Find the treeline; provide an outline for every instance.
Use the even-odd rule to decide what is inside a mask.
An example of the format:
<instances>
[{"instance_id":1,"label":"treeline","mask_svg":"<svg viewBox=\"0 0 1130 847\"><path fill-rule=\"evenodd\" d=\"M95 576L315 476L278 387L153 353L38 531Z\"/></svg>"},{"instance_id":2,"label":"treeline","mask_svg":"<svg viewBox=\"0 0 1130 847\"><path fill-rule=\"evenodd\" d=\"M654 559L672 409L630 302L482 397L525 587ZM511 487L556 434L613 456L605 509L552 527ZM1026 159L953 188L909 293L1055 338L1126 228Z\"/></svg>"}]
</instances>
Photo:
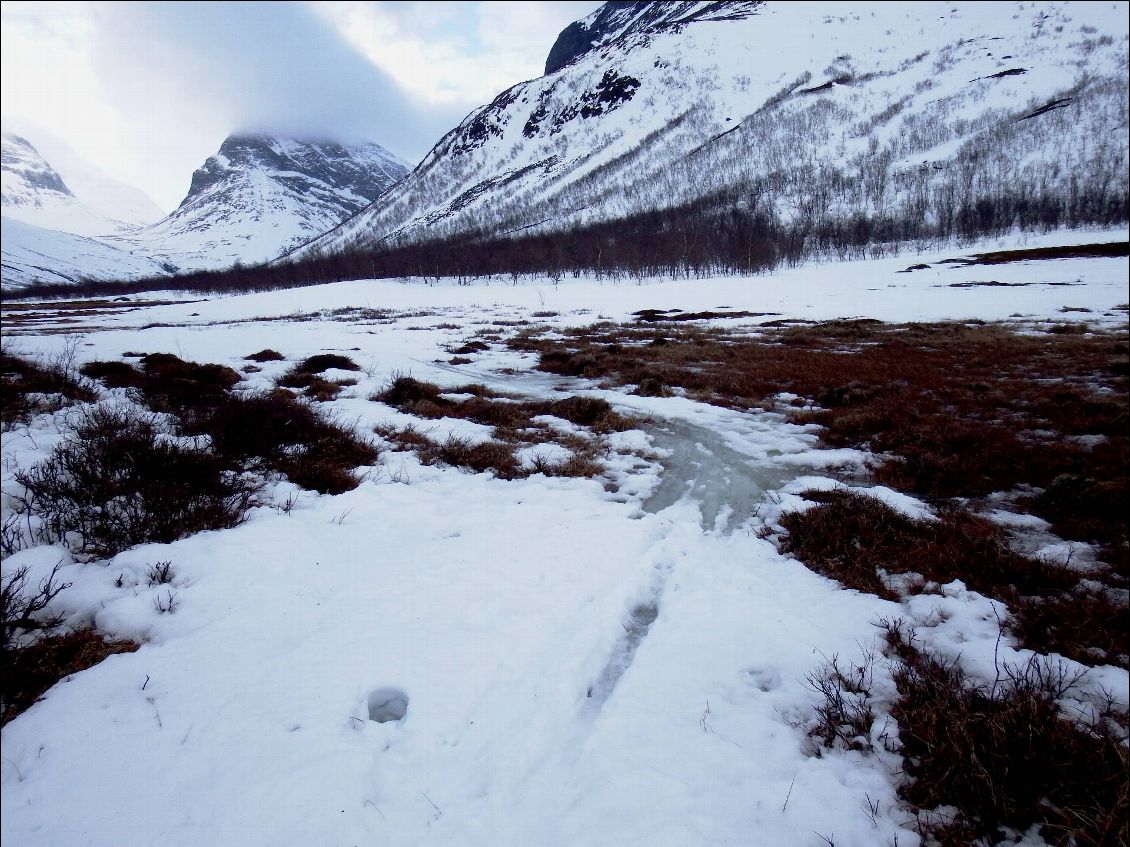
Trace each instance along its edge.
<instances>
[{"instance_id":1,"label":"treeline","mask_svg":"<svg viewBox=\"0 0 1130 847\"><path fill-rule=\"evenodd\" d=\"M726 191L679 206L550 232L490 238L462 235L428 242L348 249L341 252L308 255L298 259L124 282L110 281L40 284L9 293L5 297L116 296L155 290L225 293L276 289L347 280L401 278L454 278L465 283L477 277L537 275L555 279L585 275L612 280L652 277L696 277L763 272L819 255L843 259L892 254L907 242L944 238L972 239L1004 233L1018 227L1029 230L1122 223L1130 219L1130 202L1125 191L1107 191L1100 197L1081 189L1065 194L1019 191L980 196L974 202L955 204L949 214L936 216L878 215L821 216L811 207L785 221L772 208L758 208L755 202Z\"/></svg>"}]
</instances>

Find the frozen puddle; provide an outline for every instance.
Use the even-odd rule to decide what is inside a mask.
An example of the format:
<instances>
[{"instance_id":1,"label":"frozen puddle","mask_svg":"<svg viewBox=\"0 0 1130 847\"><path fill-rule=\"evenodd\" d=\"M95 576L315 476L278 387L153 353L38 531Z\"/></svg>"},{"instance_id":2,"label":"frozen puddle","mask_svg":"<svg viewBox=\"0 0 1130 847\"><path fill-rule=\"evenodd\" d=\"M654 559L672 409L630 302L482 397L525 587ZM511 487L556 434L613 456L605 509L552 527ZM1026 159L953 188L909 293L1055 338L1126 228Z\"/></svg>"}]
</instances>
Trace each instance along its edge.
<instances>
[{"instance_id":1,"label":"frozen puddle","mask_svg":"<svg viewBox=\"0 0 1130 847\"><path fill-rule=\"evenodd\" d=\"M708 428L675 419L667 419L647 427L655 447L666 454L660 461L664 471L659 485L641 506L646 512L657 513L687 497L698 504L703 528L724 533L754 514L767 491L779 488L796 472L777 466L758 466L753 459L730 448L722 435Z\"/></svg>"}]
</instances>

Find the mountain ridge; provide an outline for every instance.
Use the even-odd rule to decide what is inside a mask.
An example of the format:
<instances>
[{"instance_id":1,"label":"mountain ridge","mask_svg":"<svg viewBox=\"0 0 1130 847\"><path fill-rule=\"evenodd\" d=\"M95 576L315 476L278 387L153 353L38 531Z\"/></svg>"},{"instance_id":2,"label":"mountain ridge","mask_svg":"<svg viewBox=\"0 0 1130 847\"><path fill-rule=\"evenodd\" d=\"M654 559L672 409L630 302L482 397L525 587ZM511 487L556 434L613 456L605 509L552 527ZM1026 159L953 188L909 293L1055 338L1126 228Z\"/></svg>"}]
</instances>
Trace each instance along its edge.
<instances>
[{"instance_id":1,"label":"mountain ridge","mask_svg":"<svg viewBox=\"0 0 1130 847\"><path fill-rule=\"evenodd\" d=\"M365 207L408 171L406 164L379 145L371 142L351 145L260 133L238 133L230 135L192 176L187 194L175 211L135 233L115 239L119 243L159 253L182 270L211 269L268 260L324 232Z\"/></svg>"},{"instance_id":2,"label":"mountain ridge","mask_svg":"<svg viewBox=\"0 0 1130 847\"><path fill-rule=\"evenodd\" d=\"M856 218L877 222L883 240L927 237L977 228L978 202L996 203L985 226L1006 227L1009 214L1022 226L1059 226L1124 214L1100 209L1114 195L1124 207L1126 144L1116 133L1126 86L1127 27L1124 18L1100 6L945 3L874 7L837 16L810 4L680 3L662 5L660 17L645 3L606 4L582 21L587 43L558 55L559 70L505 90L442 138L411 174L369 207L296 255L466 236L487 238L518 231L546 232L682 205L707 204L715 215L753 209L784 222L829 220L839 228ZM1053 215L1081 187L1088 200Z\"/></svg>"}]
</instances>

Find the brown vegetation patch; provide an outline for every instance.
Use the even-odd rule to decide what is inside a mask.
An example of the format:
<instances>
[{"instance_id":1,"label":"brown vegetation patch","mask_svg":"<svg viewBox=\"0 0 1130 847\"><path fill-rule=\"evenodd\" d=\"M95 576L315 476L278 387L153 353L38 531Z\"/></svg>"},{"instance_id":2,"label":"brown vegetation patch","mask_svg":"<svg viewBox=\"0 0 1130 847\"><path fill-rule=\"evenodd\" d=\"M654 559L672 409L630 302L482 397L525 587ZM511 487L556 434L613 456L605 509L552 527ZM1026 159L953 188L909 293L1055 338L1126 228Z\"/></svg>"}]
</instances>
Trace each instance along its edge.
<instances>
[{"instance_id":1,"label":"brown vegetation patch","mask_svg":"<svg viewBox=\"0 0 1130 847\"><path fill-rule=\"evenodd\" d=\"M662 310L650 309L643 309L632 314L640 322L682 322L721 319L764 317L781 314L774 312L718 311L685 312L679 309Z\"/></svg>"},{"instance_id":2,"label":"brown vegetation patch","mask_svg":"<svg viewBox=\"0 0 1130 847\"><path fill-rule=\"evenodd\" d=\"M433 438L427 433L411 425L403 428L377 427L377 433L400 449L414 451L423 465L447 465L477 473L490 471L500 479L522 479L539 473L551 477L592 478L604 472L604 466L598 461L596 445L580 440L569 440L570 454L567 458L556 460L537 455L526 466L519 462L516 453L516 447L530 441L529 433L519 434L516 430L496 431L496 436L502 439L478 443L453 435L441 440Z\"/></svg>"},{"instance_id":3,"label":"brown vegetation patch","mask_svg":"<svg viewBox=\"0 0 1130 847\"><path fill-rule=\"evenodd\" d=\"M376 447L359 437L348 428L328 418L306 403L299 401L284 390L257 394L227 395L221 403L187 410L183 419L183 428L187 434L205 434L210 437L213 450L235 466L248 467L259 461L284 474L295 483L309 489L334 494L355 488L359 484L353 469L374 463L379 455Z\"/></svg>"},{"instance_id":4,"label":"brown vegetation patch","mask_svg":"<svg viewBox=\"0 0 1130 847\"><path fill-rule=\"evenodd\" d=\"M976 323L886 324L876 321L842 321L762 326L755 334L693 326L665 326L663 330L607 324L565 331L565 337L546 337L538 331L519 332L509 343L514 349L539 353L539 369L563 375L601 378L653 394L680 387L695 399L740 409L779 407L778 395L786 391L819 404L819 408L787 410L796 422L821 424L821 439L830 446L866 448L883 457L873 469L875 480L935 501L953 497L977 497L1026 485L1048 491L1027 505L1065 538L1104 545L1114 559L1124 560L1127 534L1128 394L1128 347L1126 331L1098 331L1025 333L1003 325Z\"/></svg>"},{"instance_id":5,"label":"brown vegetation patch","mask_svg":"<svg viewBox=\"0 0 1130 847\"><path fill-rule=\"evenodd\" d=\"M38 516L37 540L43 543L66 542L87 553L106 558L134 545L148 542L167 543L199 531L232 527L242 522L254 501L258 485L233 472L223 457L209 451L179 444L165 436L154 418L127 407L87 407L65 440L45 460L14 475L24 492L17 497L20 513Z\"/></svg>"},{"instance_id":6,"label":"brown vegetation patch","mask_svg":"<svg viewBox=\"0 0 1130 847\"><path fill-rule=\"evenodd\" d=\"M919 591L928 583L945 584L959 579L976 591L1004 602L1011 612L1009 626L1025 646L1045 652L1056 652L1092 665L1097 661L1127 667L1130 662L1130 642L1119 607L1125 612L1125 599L1099 581L1109 569L1084 574L1060 563L1020 555L1011 549L1004 529L960 506L948 505L940 510L936 520L912 519L871 496L845 490L805 492L802 496L817 503L804 511L786 513L780 522L788 534L780 541L781 551L793 554L808 567L842 582L845 586L895 600L901 596L883 576L914 573Z\"/></svg>"},{"instance_id":7,"label":"brown vegetation patch","mask_svg":"<svg viewBox=\"0 0 1130 847\"><path fill-rule=\"evenodd\" d=\"M477 384L466 385L448 389L399 374L393 378L383 391L376 393L371 399L386 403L408 413L431 419L446 417L459 418L490 426L514 429L537 427L532 418L543 415L555 416L602 433L625 430L633 426L632 422L620 415L604 399L579 396L571 396L556 400L518 400L502 397ZM443 394L472 394L471 399L461 400L449 399Z\"/></svg>"},{"instance_id":8,"label":"brown vegetation patch","mask_svg":"<svg viewBox=\"0 0 1130 847\"><path fill-rule=\"evenodd\" d=\"M122 362L100 362L89 365L90 373L110 385L139 386L147 403L156 410L176 414L186 435L209 435L213 453L230 468L241 470L261 465L287 475L295 484L324 493L339 493L356 487L359 482L353 469L376 462L377 448L284 390L248 395L230 391L240 378L234 370L221 365L186 362L168 354L150 354L143 357L141 370ZM350 381L331 382L306 369L297 371L303 378L295 381L309 398L320 400L332 399ZM305 360L298 369L341 367L343 361L358 369L349 359L330 354Z\"/></svg>"},{"instance_id":9,"label":"brown vegetation patch","mask_svg":"<svg viewBox=\"0 0 1130 847\"><path fill-rule=\"evenodd\" d=\"M540 416L558 417L599 434L631 428L632 422L618 414L603 399L574 396L553 400L518 400L501 396L478 384L469 384L448 389L404 375L397 375L371 399L389 404L407 413L428 419L457 418L492 427L493 441L475 444L453 435L440 442L412 426L402 429L380 427L378 433L403 449L413 449L425 465L442 463L479 472L488 470L505 479L523 478L540 472L548 476L593 477L605 471L597 457L598 447L594 441L577 435L561 435L545 423L533 420ZM568 458L557 460L536 456L525 466L515 456L517 447L557 442L571 451ZM468 399L452 399L454 394L470 394Z\"/></svg>"},{"instance_id":10,"label":"brown vegetation patch","mask_svg":"<svg viewBox=\"0 0 1130 847\"><path fill-rule=\"evenodd\" d=\"M332 400L346 385L355 385L357 380L347 381L329 380L320 375L325 371L331 369L357 371L361 368L348 357L336 354L319 354L310 357L295 365L278 379L278 385L288 388L302 389L304 396L320 401Z\"/></svg>"},{"instance_id":11,"label":"brown vegetation patch","mask_svg":"<svg viewBox=\"0 0 1130 847\"><path fill-rule=\"evenodd\" d=\"M939 264L955 264L964 266L979 265L994 265L1025 261L1036 261L1075 258L1114 258L1130 256L1130 242L1107 242L1094 244L1032 248L988 252L975 254L969 257L942 260Z\"/></svg>"}]
</instances>

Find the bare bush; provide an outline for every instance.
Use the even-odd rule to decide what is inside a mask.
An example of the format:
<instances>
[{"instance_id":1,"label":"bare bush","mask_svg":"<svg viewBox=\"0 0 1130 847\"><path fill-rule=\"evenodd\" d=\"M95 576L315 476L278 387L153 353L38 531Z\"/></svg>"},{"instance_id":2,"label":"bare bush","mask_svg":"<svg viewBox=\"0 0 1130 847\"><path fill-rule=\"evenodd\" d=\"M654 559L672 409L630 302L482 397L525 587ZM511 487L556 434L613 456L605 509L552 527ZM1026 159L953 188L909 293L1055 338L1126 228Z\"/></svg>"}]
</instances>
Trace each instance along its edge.
<instances>
[{"instance_id":1,"label":"bare bush","mask_svg":"<svg viewBox=\"0 0 1130 847\"><path fill-rule=\"evenodd\" d=\"M143 542L169 542L197 531L230 527L242 522L259 486L229 469L223 459L211 453L179 444L162 433L153 418L124 406L100 406L84 410L65 441L46 460L15 476L24 489L22 509L38 519L38 539L44 543L65 542L82 551L100 556L108 556Z\"/></svg>"}]
</instances>

